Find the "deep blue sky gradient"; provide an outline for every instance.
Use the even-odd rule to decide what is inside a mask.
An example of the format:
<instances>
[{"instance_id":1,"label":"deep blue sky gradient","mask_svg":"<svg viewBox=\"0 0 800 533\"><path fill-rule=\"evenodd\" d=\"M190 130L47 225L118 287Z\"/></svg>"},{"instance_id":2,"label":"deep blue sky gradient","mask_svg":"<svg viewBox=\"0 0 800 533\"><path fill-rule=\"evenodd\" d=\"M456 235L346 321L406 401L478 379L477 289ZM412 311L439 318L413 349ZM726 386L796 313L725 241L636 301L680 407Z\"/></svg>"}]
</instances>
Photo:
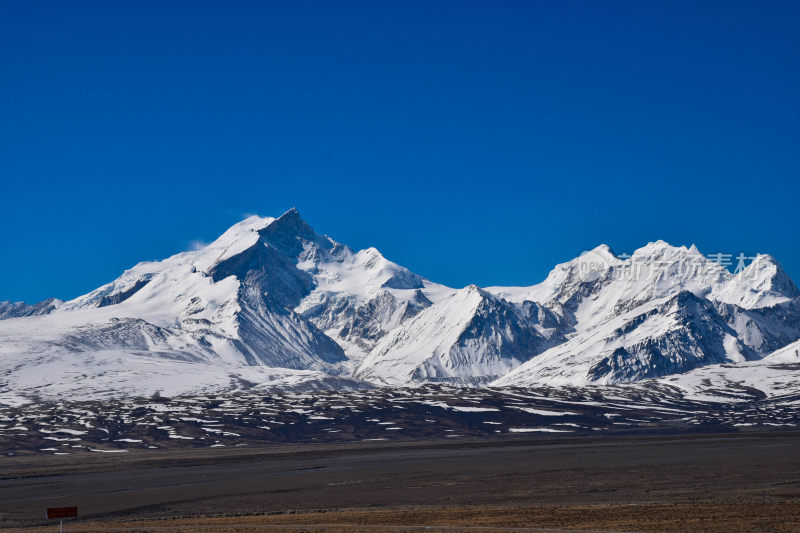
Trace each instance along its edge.
<instances>
[{"instance_id":1,"label":"deep blue sky gradient","mask_svg":"<svg viewBox=\"0 0 800 533\"><path fill-rule=\"evenodd\" d=\"M193 240L210 241L249 212L275 216L295 205L316 229L356 248L375 246L389 258L429 278L454 286L537 283L554 265L602 242L623 253L656 239L699 246L703 252L773 253L796 280L800 280L797 207L800 196L800 2L411 2L397 2L0 2L0 177L3 212L0 264L0 299L35 301L51 296L69 299L103 284L140 260L158 259L189 248Z\"/></svg>"}]
</instances>

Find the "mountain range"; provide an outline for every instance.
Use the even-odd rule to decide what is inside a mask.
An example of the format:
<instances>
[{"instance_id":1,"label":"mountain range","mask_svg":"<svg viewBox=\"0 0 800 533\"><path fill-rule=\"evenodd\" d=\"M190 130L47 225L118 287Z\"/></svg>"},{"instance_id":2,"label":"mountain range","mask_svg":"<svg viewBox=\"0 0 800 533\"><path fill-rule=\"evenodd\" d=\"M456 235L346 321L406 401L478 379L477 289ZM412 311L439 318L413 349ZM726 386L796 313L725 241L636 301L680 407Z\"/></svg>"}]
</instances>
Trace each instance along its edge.
<instances>
[{"instance_id":1,"label":"mountain range","mask_svg":"<svg viewBox=\"0 0 800 533\"><path fill-rule=\"evenodd\" d=\"M775 259L761 254L735 274L694 248L653 241L628 256L616 256L607 245L600 246L554 268L543 282L529 287L449 287L430 281L383 257L374 247L357 251L313 230L294 208L277 218L254 216L238 223L202 249L180 253L161 261L139 263L113 281L71 301L51 299L32 305L0 301L0 403L13 404L45 399L163 395L241 388L349 388L441 382L478 386L609 385L685 376L690 381L709 369L731 368L735 376L773 374L777 365L800 363L800 292Z\"/></svg>"}]
</instances>

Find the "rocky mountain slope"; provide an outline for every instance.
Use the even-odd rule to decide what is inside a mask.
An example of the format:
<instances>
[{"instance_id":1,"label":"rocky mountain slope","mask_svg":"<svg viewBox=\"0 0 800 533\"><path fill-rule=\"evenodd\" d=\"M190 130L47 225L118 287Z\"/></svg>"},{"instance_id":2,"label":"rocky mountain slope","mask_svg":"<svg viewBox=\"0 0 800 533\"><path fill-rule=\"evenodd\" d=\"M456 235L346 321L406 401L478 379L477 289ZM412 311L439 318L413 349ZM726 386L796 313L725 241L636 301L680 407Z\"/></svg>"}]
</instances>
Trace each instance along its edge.
<instances>
[{"instance_id":1,"label":"rocky mountain slope","mask_svg":"<svg viewBox=\"0 0 800 533\"><path fill-rule=\"evenodd\" d=\"M458 381L468 383L477 383L501 376L544 349L555 344L557 333L529 320L521 309L472 285L427 308L383 337L363 361L355 373L355 378L389 384L399 384L415 381Z\"/></svg>"}]
</instances>

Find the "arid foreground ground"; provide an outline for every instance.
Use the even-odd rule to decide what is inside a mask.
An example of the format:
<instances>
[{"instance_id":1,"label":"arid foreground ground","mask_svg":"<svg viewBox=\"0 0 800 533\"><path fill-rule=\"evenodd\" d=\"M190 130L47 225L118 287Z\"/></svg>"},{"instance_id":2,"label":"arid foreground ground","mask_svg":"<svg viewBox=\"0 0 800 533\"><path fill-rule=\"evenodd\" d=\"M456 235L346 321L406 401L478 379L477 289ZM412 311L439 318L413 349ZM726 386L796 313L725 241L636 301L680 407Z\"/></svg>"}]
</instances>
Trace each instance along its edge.
<instances>
[{"instance_id":1,"label":"arid foreground ground","mask_svg":"<svg viewBox=\"0 0 800 533\"><path fill-rule=\"evenodd\" d=\"M81 520L66 523L65 531L510 531L591 530L614 531L800 531L800 435L794 432L752 433L714 435L554 437L508 436L486 439L415 442L366 442L346 444L282 445L260 448L157 450L75 456L18 456L1 458L0 519L5 530L55 531L58 525L41 520L46 507L78 505Z\"/></svg>"}]
</instances>

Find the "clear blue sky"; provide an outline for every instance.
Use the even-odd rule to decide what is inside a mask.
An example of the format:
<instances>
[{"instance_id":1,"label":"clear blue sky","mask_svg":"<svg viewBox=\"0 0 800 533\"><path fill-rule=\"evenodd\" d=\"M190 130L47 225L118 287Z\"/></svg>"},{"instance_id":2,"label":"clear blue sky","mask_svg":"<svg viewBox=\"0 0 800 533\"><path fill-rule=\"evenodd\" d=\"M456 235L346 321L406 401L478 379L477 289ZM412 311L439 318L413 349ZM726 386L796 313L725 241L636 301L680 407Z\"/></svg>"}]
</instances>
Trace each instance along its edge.
<instances>
[{"instance_id":1,"label":"clear blue sky","mask_svg":"<svg viewBox=\"0 0 800 533\"><path fill-rule=\"evenodd\" d=\"M431 279L452 285L531 284L542 280L552 266L602 242L623 253L656 239L699 246L703 252L767 252L776 256L795 279L800 280L797 209L800 192L800 2L621 2L403 2L0 2L0 174L3 210L0 261L0 299L35 301L50 296L72 298L110 280L140 260L162 258L188 248L192 240L210 241L248 212L276 216L294 205L317 230L356 248L376 245L387 257Z\"/></svg>"}]
</instances>

